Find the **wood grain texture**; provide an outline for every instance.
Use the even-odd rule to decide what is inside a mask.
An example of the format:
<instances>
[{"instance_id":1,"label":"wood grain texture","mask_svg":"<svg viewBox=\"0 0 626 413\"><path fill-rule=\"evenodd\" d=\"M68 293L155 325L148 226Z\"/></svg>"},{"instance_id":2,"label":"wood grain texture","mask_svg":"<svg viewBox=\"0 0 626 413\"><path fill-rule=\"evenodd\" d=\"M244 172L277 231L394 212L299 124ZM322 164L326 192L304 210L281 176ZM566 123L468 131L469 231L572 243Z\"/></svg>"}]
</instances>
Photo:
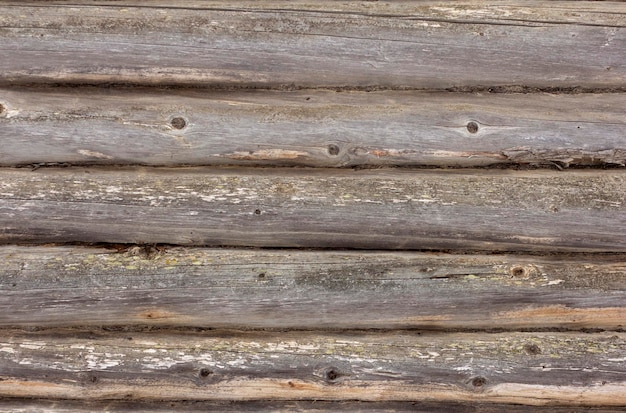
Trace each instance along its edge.
<instances>
[{"instance_id":1,"label":"wood grain texture","mask_svg":"<svg viewBox=\"0 0 626 413\"><path fill-rule=\"evenodd\" d=\"M0 241L5 243L24 242L73 242L164 243L186 245L395 249L464 249L513 250L626 251L623 229L626 225L626 170L560 172L556 171L410 170L371 170L186 168L177 169L137 168L113 169L48 168L39 170L3 169L0 173Z\"/></svg>"},{"instance_id":2,"label":"wood grain texture","mask_svg":"<svg viewBox=\"0 0 626 413\"><path fill-rule=\"evenodd\" d=\"M623 115L626 94L481 94L402 92L262 91L215 91L73 88L0 89L0 104L5 108L0 115L0 166L44 163L169 165L292 165L326 167L365 165L483 166L496 164L621 165L626 164L626 120Z\"/></svg>"},{"instance_id":3,"label":"wood grain texture","mask_svg":"<svg viewBox=\"0 0 626 413\"><path fill-rule=\"evenodd\" d=\"M626 169L550 171L384 169L372 170L323 169L333 167L421 166L468 167L502 165L625 166L626 2L404 1L195 1L80 1L0 2L0 167L0 302L0 410L23 411L364 411L526 411L534 407L557 412L579 409L614 412L626 407Z\"/></svg>"},{"instance_id":4,"label":"wood grain texture","mask_svg":"<svg viewBox=\"0 0 626 413\"><path fill-rule=\"evenodd\" d=\"M150 7L138 2L73 2L2 3L0 10L0 81L4 83L52 82L234 85L256 87L340 87L443 88L465 86L523 85L537 87L579 87L623 88L626 78L626 4L619 2L600 4L593 2L454 2L276 2L188 2L172 7L162 2Z\"/></svg>"},{"instance_id":5,"label":"wood grain texture","mask_svg":"<svg viewBox=\"0 0 626 413\"><path fill-rule=\"evenodd\" d=\"M279 335L255 333L153 334L140 333L104 334L93 333L82 337L75 332L45 336L5 332L0 344L0 395L7 397L32 397L97 400L117 399L188 400L326 400L482 402L511 403L533 405L589 405L626 406L625 356L626 336L622 333L597 334L535 333L484 334L418 334L414 333L380 334L324 334L283 332Z\"/></svg>"},{"instance_id":6,"label":"wood grain texture","mask_svg":"<svg viewBox=\"0 0 626 413\"><path fill-rule=\"evenodd\" d=\"M264 250L132 247L124 252L80 247L26 247L0 246L0 327L45 328L64 326L138 326L224 328L369 329L419 328L426 329L517 329L521 328L618 329L626 326L626 258L622 255L556 258L527 256L471 255L329 251Z\"/></svg>"}]
</instances>

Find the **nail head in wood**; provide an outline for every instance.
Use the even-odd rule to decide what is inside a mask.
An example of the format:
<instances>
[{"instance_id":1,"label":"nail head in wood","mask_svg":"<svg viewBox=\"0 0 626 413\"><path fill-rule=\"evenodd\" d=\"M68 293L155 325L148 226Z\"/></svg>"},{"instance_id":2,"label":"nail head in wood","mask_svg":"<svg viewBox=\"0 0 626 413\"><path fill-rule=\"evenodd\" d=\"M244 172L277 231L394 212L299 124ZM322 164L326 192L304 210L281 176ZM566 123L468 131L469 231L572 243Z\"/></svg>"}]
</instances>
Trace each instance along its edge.
<instances>
[{"instance_id":1,"label":"nail head in wood","mask_svg":"<svg viewBox=\"0 0 626 413\"><path fill-rule=\"evenodd\" d=\"M467 124L467 128L468 132L474 134L478 132L479 127L477 123L472 121Z\"/></svg>"},{"instance_id":2,"label":"nail head in wood","mask_svg":"<svg viewBox=\"0 0 626 413\"><path fill-rule=\"evenodd\" d=\"M341 375L339 371L339 370L334 367L329 367L325 372L325 377L326 381L331 383L336 381Z\"/></svg>"},{"instance_id":3,"label":"nail head in wood","mask_svg":"<svg viewBox=\"0 0 626 413\"><path fill-rule=\"evenodd\" d=\"M182 129L186 127L187 123L185 119L181 117L174 117L170 122L171 126L175 129L181 130Z\"/></svg>"}]
</instances>

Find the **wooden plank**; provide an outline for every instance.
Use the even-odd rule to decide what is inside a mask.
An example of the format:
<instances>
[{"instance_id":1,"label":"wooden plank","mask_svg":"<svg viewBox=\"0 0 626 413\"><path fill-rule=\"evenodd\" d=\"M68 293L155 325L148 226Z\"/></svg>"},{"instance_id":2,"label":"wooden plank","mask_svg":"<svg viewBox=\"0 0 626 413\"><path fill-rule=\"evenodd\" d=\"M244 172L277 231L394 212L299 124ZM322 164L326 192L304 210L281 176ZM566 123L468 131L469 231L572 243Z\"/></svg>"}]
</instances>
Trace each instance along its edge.
<instances>
[{"instance_id":1,"label":"wooden plank","mask_svg":"<svg viewBox=\"0 0 626 413\"><path fill-rule=\"evenodd\" d=\"M509 255L454 255L434 253L387 253L375 252L217 249L132 247L124 252L80 247L26 247L6 246L0 248L0 327L46 328L64 326L153 326L218 328L377 329L408 328L435 329L518 329L522 328L617 329L626 326L626 256L606 255L582 257L556 257Z\"/></svg>"},{"instance_id":2,"label":"wooden plank","mask_svg":"<svg viewBox=\"0 0 626 413\"><path fill-rule=\"evenodd\" d=\"M4 83L50 82L232 85L259 87L342 87L437 88L512 85L565 88L578 87L623 88L626 78L626 7L625 3L565 2L480 2L352 2L348 3L300 1L292 2L189 2L173 7L164 3L150 7L138 2L73 2L39 2L4 4L0 7L0 81Z\"/></svg>"},{"instance_id":3,"label":"wooden plank","mask_svg":"<svg viewBox=\"0 0 626 413\"><path fill-rule=\"evenodd\" d=\"M300 332L283 332L279 334L207 332L202 334L91 333L85 337L71 331L67 334L35 335L6 332L1 340L0 363L1 367L0 396L92 400L124 399L157 400L328 400L478 402L511 403L529 405L626 406L625 356L626 337L624 333L580 334L550 333L478 334L421 334L411 333L379 334L319 334Z\"/></svg>"},{"instance_id":4,"label":"wooden plank","mask_svg":"<svg viewBox=\"0 0 626 413\"><path fill-rule=\"evenodd\" d=\"M199 165L239 164L321 166L391 165L480 166L497 164L626 165L626 120L623 115L626 94L485 94L390 92L362 92L300 91L296 92L254 91L214 92L181 90L70 88L0 89L0 103L4 108L0 117L0 166L51 163L94 164Z\"/></svg>"},{"instance_id":5,"label":"wooden plank","mask_svg":"<svg viewBox=\"0 0 626 413\"><path fill-rule=\"evenodd\" d=\"M73 242L164 243L186 245L395 249L467 249L509 250L626 251L626 242L623 235L626 226L626 170L580 171L565 174L557 171L421 170L372 170L183 168L179 169L139 168L111 169L50 168L45 170L3 169L0 173L0 241L5 243L24 242Z\"/></svg>"}]
</instances>

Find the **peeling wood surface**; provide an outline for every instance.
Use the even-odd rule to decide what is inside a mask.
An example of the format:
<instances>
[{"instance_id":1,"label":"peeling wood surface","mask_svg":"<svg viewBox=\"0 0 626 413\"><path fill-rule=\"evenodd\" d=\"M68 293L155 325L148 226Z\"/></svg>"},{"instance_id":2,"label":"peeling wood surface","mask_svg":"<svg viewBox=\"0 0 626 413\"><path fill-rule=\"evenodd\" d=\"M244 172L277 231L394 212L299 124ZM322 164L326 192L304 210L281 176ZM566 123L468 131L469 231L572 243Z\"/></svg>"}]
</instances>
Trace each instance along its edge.
<instances>
[{"instance_id":1,"label":"peeling wood surface","mask_svg":"<svg viewBox=\"0 0 626 413\"><path fill-rule=\"evenodd\" d=\"M626 94L520 94L395 92L269 91L201 91L160 89L37 88L33 89L0 89L0 103L5 108L0 115L0 166L44 163L178 165L240 164L326 166L385 165L483 166L496 164L621 165L626 164L626 121L622 113L626 104Z\"/></svg>"},{"instance_id":2,"label":"peeling wood surface","mask_svg":"<svg viewBox=\"0 0 626 413\"><path fill-rule=\"evenodd\" d=\"M1 242L99 242L278 247L300 247L394 249L446 249L450 248L504 250L625 251L624 229L626 225L626 170L559 172L550 171L414 170L370 170L185 168L179 169L138 168L113 169L47 168L34 171L19 169L3 169L0 173Z\"/></svg>"},{"instance_id":3,"label":"peeling wood surface","mask_svg":"<svg viewBox=\"0 0 626 413\"><path fill-rule=\"evenodd\" d=\"M626 337L623 333L582 334L550 333L466 334L434 334L398 333L393 335L356 333L326 334L283 332L280 337L259 333L212 333L177 335L140 333L112 334L95 333L81 338L74 333L52 335L5 332L0 342L0 394L5 397L35 397L97 400L118 399L199 400L343 400L388 401L491 402L534 405L565 404L575 406L593 405L626 406L626 370L624 360Z\"/></svg>"},{"instance_id":4,"label":"peeling wood surface","mask_svg":"<svg viewBox=\"0 0 626 413\"><path fill-rule=\"evenodd\" d=\"M369 252L276 250L268 251L188 248L132 247L124 252L78 247L24 247L6 246L0 248L0 326L41 327L66 326L118 326L151 325L162 327L341 329L367 329L420 328L437 329L588 328L617 329L626 326L626 260L624 256L552 257Z\"/></svg>"},{"instance_id":5,"label":"peeling wood surface","mask_svg":"<svg viewBox=\"0 0 626 413\"><path fill-rule=\"evenodd\" d=\"M175 84L215 84L254 87L320 87L367 86L401 88L439 88L475 86L520 85L538 87L583 87L623 88L626 78L626 4L619 2L602 3L590 2L477 2L287 2L187 2L173 7L163 4L147 7L138 2L75 2L13 2L0 4L0 82L7 84L45 82Z\"/></svg>"}]
</instances>

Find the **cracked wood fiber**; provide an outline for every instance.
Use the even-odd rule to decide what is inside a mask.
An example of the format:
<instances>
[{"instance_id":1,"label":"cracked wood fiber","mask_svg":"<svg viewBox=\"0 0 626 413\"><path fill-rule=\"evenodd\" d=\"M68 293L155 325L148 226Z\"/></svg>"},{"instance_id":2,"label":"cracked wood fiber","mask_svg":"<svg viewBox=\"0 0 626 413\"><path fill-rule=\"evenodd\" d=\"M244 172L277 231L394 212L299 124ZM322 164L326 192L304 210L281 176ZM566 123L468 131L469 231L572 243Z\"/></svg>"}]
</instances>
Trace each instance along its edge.
<instances>
[{"instance_id":1,"label":"cracked wood fiber","mask_svg":"<svg viewBox=\"0 0 626 413\"><path fill-rule=\"evenodd\" d=\"M560 172L556 171L416 170L375 170L186 168L172 169L148 168L89 169L73 168L47 168L36 170L4 169L0 171L0 242L96 242L277 247L365 248L372 249L446 249L610 251L626 251L623 230L626 226L626 172L622 170Z\"/></svg>"},{"instance_id":2,"label":"cracked wood fiber","mask_svg":"<svg viewBox=\"0 0 626 413\"><path fill-rule=\"evenodd\" d=\"M622 165L626 164L626 120L622 109L626 106L626 94L488 94L406 92L396 91L365 92L299 91L203 91L155 89L38 88L34 89L0 89L0 103L5 108L0 115L0 165L6 166L44 163L178 165L189 164L292 165L326 167L365 165L483 166L497 164Z\"/></svg>"},{"instance_id":3,"label":"cracked wood fiber","mask_svg":"<svg viewBox=\"0 0 626 413\"><path fill-rule=\"evenodd\" d=\"M0 246L0 327L80 327L149 325L163 327L239 328L354 329L426 328L430 329L595 328L612 329L623 328L626 321L626 261L623 255L568 257L461 255L426 253L270 250L132 247L123 252L91 248L69 247L26 247Z\"/></svg>"},{"instance_id":4,"label":"cracked wood fiber","mask_svg":"<svg viewBox=\"0 0 626 413\"><path fill-rule=\"evenodd\" d=\"M592 2L496 2L487 5L481 2L275 2L182 2L173 7L161 2L149 7L140 2L77 2L23 2L0 5L0 82L7 84L40 82L223 85L251 87L335 87L436 88L515 85L538 87L574 87L623 88L626 79L626 4L619 2L600 3Z\"/></svg>"},{"instance_id":5,"label":"cracked wood fiber","mask_svg":"<svg viewBox=\"0 0 626 413\"><path fill-rule=\"evenodd\" d=\"M128 332L124 334L93 333L78 337L75 332L51 334L29 334L7 331L0 340L0 395L7 397L29 397L89 400L126 399L161 400L310 400L477 402L511 403L528 405L619 406L626 405L626 391L624 353L626 338L623 333L595 333L422 334L406 332L393 334L284 332L280 335L251 332L181 334Z\"/></svg>"}]
</instances>

